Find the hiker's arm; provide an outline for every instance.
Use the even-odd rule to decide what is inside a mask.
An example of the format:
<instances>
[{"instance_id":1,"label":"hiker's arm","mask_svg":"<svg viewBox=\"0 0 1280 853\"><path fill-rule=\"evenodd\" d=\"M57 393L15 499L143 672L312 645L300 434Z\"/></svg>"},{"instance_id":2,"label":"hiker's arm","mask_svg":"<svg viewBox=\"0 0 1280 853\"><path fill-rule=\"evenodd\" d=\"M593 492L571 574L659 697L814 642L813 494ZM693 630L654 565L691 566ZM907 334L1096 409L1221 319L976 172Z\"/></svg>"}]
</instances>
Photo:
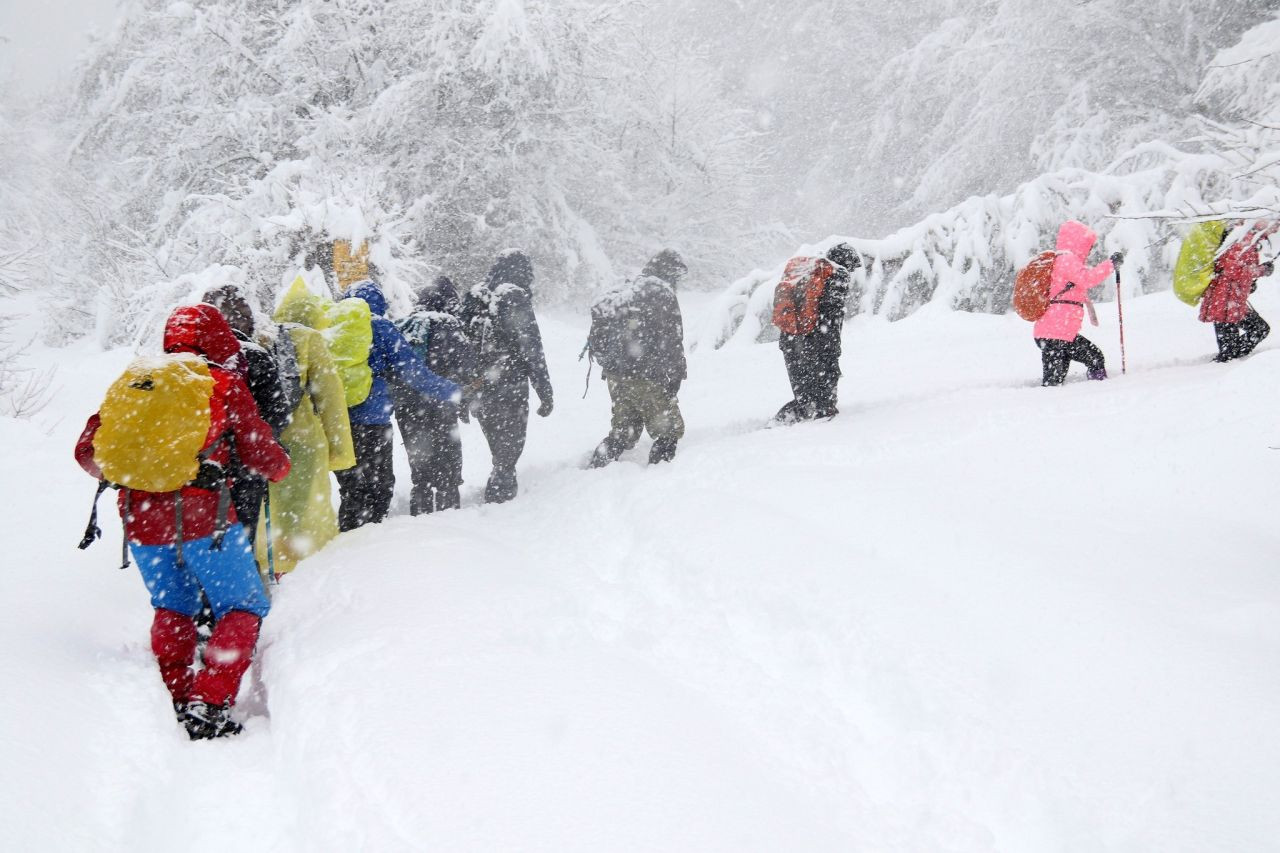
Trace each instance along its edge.
<instances>
[{"instance_id":1,"label":"hiker's arm","mask_svg":"<svg viewBox=\"0 0 1280 853\"><path fill-rule=\"evenodd\" d=\"M260 416L255 402L248 388L238 376L229 375L225 396L229 425L238 455L242 463L252 472L277 483L286 476L290 469L290 461L287 453L275 438L271 428Z\"/></svg>"},{"instance_id":2,"label":"hiker's arm","mask_svg":"<svg viewBox=\"0 0 1280 853\"><path fill-rule=\"evenodd\" d=\"M327 441L330 470L345 470L355 465L356 461L344 388L326 344L319 334L308 335L308 382L307 387L313 409L319 419Z\"/></svg>"},{"instance_id":3,"label":"hiker's arm","mask_svg":"<svg viewBox=\"0 0 1280 853\"><path fill-rule=\"evenodd\" d=\"M100 424L100 416L95 412L88 420L77 442L74 453L76 461L85 472L98 479L102 479L102 474L94 459L94 452L93 439Z\"/></svg>"},{"instance_id":4,"label":"hiker's arm","mask_svg":"<svg viewBox=\"0 0 1280 853\"><path fill-rule=\"evenodd\" d=\"M1080 285L1086 291L1100 284L1114 272L1115 266L1109 258L1093 267L1087 267L1081 264Z\"/></svg>"},{"instance_id":5,"label":"hiker's arm","mask_svg":"<svg viewBox=\"0 0 1280 853\"><path fill-rule=\"evenodd\" d=\"M412 388L422 394L443 402L457 402L461 395L459 386L431 371L399 331L390 323L375 325L375 335L385 335L383 351L388 353L389 370L395 380Z\"/></svg>"}]
</instances>

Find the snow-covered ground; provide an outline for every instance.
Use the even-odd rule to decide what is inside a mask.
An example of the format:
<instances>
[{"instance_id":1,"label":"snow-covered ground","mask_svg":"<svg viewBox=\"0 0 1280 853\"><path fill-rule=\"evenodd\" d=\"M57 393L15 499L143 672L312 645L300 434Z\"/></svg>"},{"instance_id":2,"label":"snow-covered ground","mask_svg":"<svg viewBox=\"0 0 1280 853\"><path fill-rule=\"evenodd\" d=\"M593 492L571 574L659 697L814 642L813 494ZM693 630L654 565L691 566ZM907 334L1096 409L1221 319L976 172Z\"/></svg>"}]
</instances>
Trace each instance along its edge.
<instances>
[{"instance_id":1,"label":"snow-covered ground","mask_svg":"<svg viewBox=\"0 0 1280 853\"><path fill-rule=\"evenodd\" d=\"M1280 470L1280 341L1238 364L1212 365L1213 332L1166 292L1126 303L1129 373L1121 378L1113 312L1089 335L1107 351L1113 380L1042 390L1029 326L1016 318L954 314L929 306L898 324L864 317L848 325L839 418L786 429L760 429L788 394L779 352L766 344L695 353L682 400L690 430L674 465L645 467L647 443L605 471L580 467L607 427L607 395L598 378L582 401L584 317L543 317L558 401L551 419L533 419L518 501L494 508L477 504L489 460L477 427L466 427L466 509L436 517L407 517L407 477L399 483L395 519L343 537L279 585L251 685L241 699L248 730L234 741L190 743L174 721L148 649L149 606L137 574L117 571L118 526L90 551L76 552L93 488L70 458L74 436L129 353L76 348L40 355L58 368L56 397L34 423L0 419L4 618L0 620L0 820L9 850L742 850L1259 851L1280 849L1280 581L1276 502ZM1255 301L1263 315L1280 321L1280 281L1264 282ZM695 327L709 300L686 299L687 326Z\"/></svg>"}]
</instances>

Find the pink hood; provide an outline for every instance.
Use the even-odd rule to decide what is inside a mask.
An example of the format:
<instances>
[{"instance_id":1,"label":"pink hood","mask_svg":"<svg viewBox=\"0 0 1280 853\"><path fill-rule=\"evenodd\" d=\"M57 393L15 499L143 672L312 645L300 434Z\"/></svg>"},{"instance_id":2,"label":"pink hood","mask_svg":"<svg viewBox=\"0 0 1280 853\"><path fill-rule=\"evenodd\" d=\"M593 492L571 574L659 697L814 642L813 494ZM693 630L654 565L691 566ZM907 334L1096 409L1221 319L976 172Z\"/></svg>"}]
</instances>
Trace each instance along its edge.
<instances>
[{"instance_id":1,"label":"pink hood","mask_svg":"<svg viewBox=\"0 0 1280 853\"><path fill-rule=\"evenodd\" d=\"M1088 301L1088 291L1100 284L1113 273L1113 265L1109 259L1093 267L1086 266L1086 261L1097 240L1097 235L1084 224L1073 220L1065 223L1060 227L1056 247L1057 254L1052 271L1049 292L1051 303L1047 311L1035 325L1033 332L1035 338L1071 341L1078 335L1084 316L1084 303Z\"/></svg>"}]
</instances>

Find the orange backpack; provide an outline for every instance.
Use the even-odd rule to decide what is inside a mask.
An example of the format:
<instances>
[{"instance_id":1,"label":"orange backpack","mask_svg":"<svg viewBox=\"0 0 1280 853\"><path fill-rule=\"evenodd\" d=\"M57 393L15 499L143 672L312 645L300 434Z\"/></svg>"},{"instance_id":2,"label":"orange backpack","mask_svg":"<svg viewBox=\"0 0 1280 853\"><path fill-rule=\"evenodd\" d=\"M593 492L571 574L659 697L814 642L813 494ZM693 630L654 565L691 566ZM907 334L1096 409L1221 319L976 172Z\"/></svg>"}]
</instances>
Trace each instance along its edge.
<instances>
[{"instance_id":1,"label":"orange backpack","mask_svg":"<svg viewBox=\"0 0 1280 853\"><path fill-rule=\"evenodd\" d=\"M1017 272L1013 296L1013 307L1021 318L1030 322L1038 321L1046 312L1050 304L1051 275L1056 255L1055 251L1043 251L1036 256L1025 266Z\"/></svg>"},{"instance_id":2,"label":"orange backpack","mask_svg":"<svg viewBox=\"0 0 1280 853\"><path fill-rule=\"evenodd\" d=\"M824 258L797 257L790 260L785 269L783 279L776 285L772 321L784 333L794 335L808 335L816 329L819 321L819 301L834 270L832 263Z\"/></svg>"}]
</instances>

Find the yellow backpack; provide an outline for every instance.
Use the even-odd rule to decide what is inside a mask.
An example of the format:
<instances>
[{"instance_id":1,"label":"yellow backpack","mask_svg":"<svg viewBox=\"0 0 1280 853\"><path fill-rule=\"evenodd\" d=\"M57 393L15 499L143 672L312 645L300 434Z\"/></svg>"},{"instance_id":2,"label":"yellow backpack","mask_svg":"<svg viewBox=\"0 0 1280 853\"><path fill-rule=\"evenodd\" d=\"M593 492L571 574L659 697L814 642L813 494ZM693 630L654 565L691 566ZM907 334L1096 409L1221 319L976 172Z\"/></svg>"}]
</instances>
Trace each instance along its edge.
<instances>
[{"instance_id":1,"label":"yellow backpack","mask_svg":"<svg viewBox=\"0 0 1280 853\"><path fill-rule=\"evenodd\" d=\"M1184 240L1174 269L1173 288L1175 295L1185 303L1195 307L1211 283L1214 273L1214 263L1227 231L1225 223L1217 220L1195 224Z\"/></svg>"},{"instance_id":2,"label":"yellow backpack","mask_svg":"<svg viewBox=\"0 0 1280 853\"><path fill-rule=\"evenodd\" d=\"M344 387L347 407L354 407L365 401L371 391L373 375L368 362L372 344L372 315L368 305L363 300L349 299L337 302L311 292L300 275L294 281L280 303L274 318L279 322L293 322L320 331L333 358Z\"/></svg>"},{"instance_id":3,"label":"yellow backpack","mask_svg":"<svg viewBox=\"0 0 1280 853\"><path fill-rule=\"evenodd\" d=\"M225 412L212 404L214 381L205 360L191 353L136 358L110 387L99 410L100 424L93 441L95 461L108 482L131 489L158 493L174 491L194 480L199 472L202 451L208 442L216 417L225 420Z\"/></svg>"}]
</instances>

